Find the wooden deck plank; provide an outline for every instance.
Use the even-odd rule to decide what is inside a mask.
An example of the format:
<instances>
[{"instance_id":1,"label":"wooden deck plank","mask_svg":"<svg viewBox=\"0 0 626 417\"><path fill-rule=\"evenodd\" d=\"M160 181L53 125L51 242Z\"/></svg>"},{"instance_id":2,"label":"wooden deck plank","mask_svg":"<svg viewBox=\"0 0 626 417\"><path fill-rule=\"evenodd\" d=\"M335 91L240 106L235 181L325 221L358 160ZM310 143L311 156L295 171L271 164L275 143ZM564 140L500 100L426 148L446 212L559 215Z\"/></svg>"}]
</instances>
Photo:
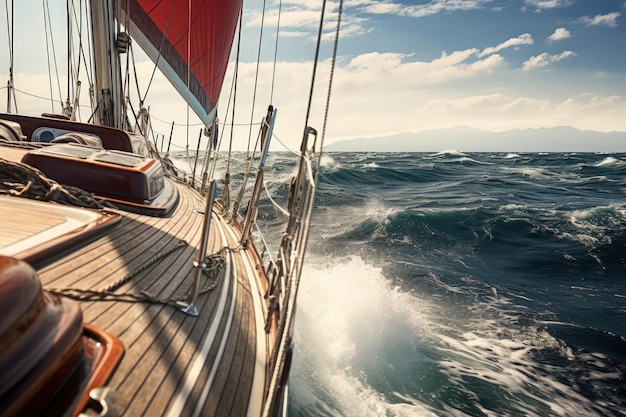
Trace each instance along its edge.
<instances>
[{"instance_id":1,"label":"wooden deck plank","mask_svg":"<svg viewBox=\"0 0 626 417\"><path fill-rule=\"evenodd\" d=\"M226 343L232 318L232 306L236 304L237 296L236 288L234 288L235 276L232 268L225 268L231 271L229 275L223 277L222 287L219 291L220 297L218 308L221 316L220 322L213 340L207 339L204 334L198 338L194 338L194 347L193 358L185 374L185 381L181 380L175 389L176 394L172 399L173 405L183 392L187 389L189 398L186 405L180 407L180 415L185 416L192 414L198 401L204 401L202 391L205 386L210 386L209 378L213 378L213 369L217 366L216 362L220 360L223 354L223 347ZM226 262L232 265L232 256L228 254ZM213 383L222 384L222 381L214 380Z\"/></svg>"},{"instance_id":2,"label":"wooden deck plank","mask_svg":"<svg viewBox=\"0 0 626 417\"><path fill-rule=\"evenodd\" d=\"M187 378L194 374L193 368L202 362L202 349L205 342L206 331L212 324L212 320L198 320L189 317L189 321L195 325L187 331L187 338L180 351L178 363L187 363L185 369L174 370L170 368L164 367L158 371L163 373L166 377L164 382L154 394L158 400L153 402L143 415L149 416L157 413L159 409L171 406L185 386L191 384L192 390L186 405L183 409L181 415L191 415L195 403L198 399L200 393L198 387L205 386L212 364L218 355L219 346L225 335L228 320L221 320L217 329L215 337L206 353L206 365L201 367L198 373L196 382ZM232 298L232 294L230 290L225 301L226 306L230 305ZM207 299L206 303L210 303L214 300ZM174 373L178 378L171 378ZM205 326L204 330L201 326Z\"/></svg>"},{"instance_id":3,"label":"wooden deck plank","mask_svg":"<svg viewBox=\"0 0 626 417\"><path fill-rule=\"evenodd\" d=\"M120 274L125 274L146 260L145 254L148 253L148 257L154 252L174 244L176 237L186 224L181 222L183 216L179 216L168 223L165 218L156 223L156 227L147 222L125 218L120 226L109 235L107 239L101 239L77 250L61 264L54 264L42 270L42 275L55 276L54 280L46 281L46 284L68 287L77 286L79 282L87 288L99 288L107 285L106 279L112 277L116 280ZM93 250L98 256L90 254ZM51 271L57 269L56 273Z\"/></svg>"},{"instance_id":4,"label":"wooden deck plank","mask_svg":"<svg viewBox=\"0 0 626 417\"><path fill-rule=\"evenodd\" d=\"M234 413L235 408L242 405L241 397L248 397L251 378L247 381L241 379L242 374L246 375L253 371L253 366L245 367L248 372L244 372L233 364L246 363L246 354L248 354L248 344L250 340L254 340L255 334L250 334L250 322L254 323L254 315L250 308L252 300L247 296L246 283L239 279L237 279L238 294L235 319L231 328L225 351L216 376L216 380L223 381L223 384L215 385L209 394L203 410L203 415L229 416L233 415L245 415L247 404L243 404L243 410L239 409L239 414ZM243 266L239 254L236 258L238 271Z\"/></svg>"}]
</instances>

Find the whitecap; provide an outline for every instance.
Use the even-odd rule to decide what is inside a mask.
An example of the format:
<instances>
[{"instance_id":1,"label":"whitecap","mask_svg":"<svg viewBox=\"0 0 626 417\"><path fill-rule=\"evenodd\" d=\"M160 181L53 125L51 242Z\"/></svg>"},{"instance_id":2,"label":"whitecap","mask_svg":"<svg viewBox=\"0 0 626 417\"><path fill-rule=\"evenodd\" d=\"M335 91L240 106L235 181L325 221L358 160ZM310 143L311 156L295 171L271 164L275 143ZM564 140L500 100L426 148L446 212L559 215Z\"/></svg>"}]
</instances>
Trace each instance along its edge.
<instances>
[{"instance_id":1,"label":"whitecap","mask_svg":"<svg viewBox=\"0 0 626 417\"><path fill-rule=\"evenodd\" d=\"M457 150L444 150L442 151L441 151L431 155L429 155L430 157L447 156L466 156L466 154Z\"/></svg>"},{"instance_id":2,"label":"whitecap","mask_svg":"<svg viewBox=\"0 0 626 417\"><path fill-rule=\"evenodd\" d=\"M363 168L368 169L373 169L380 168L380 166L375 162L370 162L363 165Z\"/></svg>"},{"instance_id":3,"label":"whitecap","mask_svg":"<svg viewBox=\"0 0 626 417\"><path fill-rule=\"evenodd\" d=\"M409 416L436 416L429 406L398 392L393 393L395 397L404 398L402 403L390 402L368 381L367 374L390 371L395 366L393 361L385 361L383 353L400 345L417 347L420 335L428 325L427 313L429 303L390 285L380 269L367 264L358 256L342 259L308 258L300 288L295 341L296 350L292 372L290 390L299 401L315 402L310 393L323 391L323 396L329 398L335 409L334 414L349 416L380 415ZM312 383L316 386L305 386Z\"/></svg>"},{"instance_id":4,"label":"whitecap","mask_svg":"<svg viewBox=\"0 0 626 417\"><path fill-rule=\"evenodd\" d=\"M533 179L543 179L549 176L550 173L545 168L535 167L516 167L518 168L503 167L504 170L514 173L520 174Z\"/></svg>"},{"instance_id":5,"label":"whitecap","mask_svg":"<svg viewBox=\"0 0 626 417\"><path fill-rule=\"evenodd\" d=\"M597 167L601 167L619 165L625 165L626 163L626 162L623 161L615 158L615 157L610 156L605 158L601 161L593 165L593 166Z\"/></svg>"},{"instance_id":6,"label":"whitecap","mask_svg":"<svg viewBox=\"0 0 626 417\"><path fill-rule=\"evenodd\" d=\"M326 153L322 153L321 159L320 162L320 166L325 170L323 171L332 172L336 172L342 167L340 163L335 160L331 154L324 152Z\"/></svg>"}]
</instances>

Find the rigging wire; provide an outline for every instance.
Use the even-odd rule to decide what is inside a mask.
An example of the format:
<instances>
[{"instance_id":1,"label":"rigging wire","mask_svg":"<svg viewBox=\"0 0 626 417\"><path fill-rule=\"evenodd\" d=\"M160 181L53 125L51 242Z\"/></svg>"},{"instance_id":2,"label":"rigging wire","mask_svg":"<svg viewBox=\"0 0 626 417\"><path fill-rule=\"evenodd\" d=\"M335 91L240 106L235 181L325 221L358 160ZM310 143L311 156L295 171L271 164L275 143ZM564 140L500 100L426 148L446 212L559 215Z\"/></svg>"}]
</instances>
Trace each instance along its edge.
<instances>
[{"instance_id":1,"label":"rigging wire","mask_svg":"<svg viewBox=\"0 0 626 417\"><path fill-rule=\"evenodd\" d=\"M321 19L319 24L318 35L315 53L314 62L311 80L311 84L310 88L304 127L305 131L309 125L309 121L312 104L314 90L320 50L322 33L323 29L323 19ZM324 10L326 6L326 1L324 1L322 8L322 15L324 14Z\"/></svg>"},{"instance_id":2,"label":"rigging wire","mask_svg":"<svg viewBox=\"0 0 626 417\"><path fill-rule=\"evenodd\" d=\"M133 73L135 81L136 92L138 97L140 101L140 103L142 103L141 94L141 89L139 83L139 78L137 73L137 69L136 65L133 65ZM134 54L134 48L130 44L128 53L132 55L132 62L135 63ZM151 82L153 80L150 80L150 84ZM149 89L150 85L148 85Z\"/></svg>"},{"instance_id":3,"label":"rigging wire","mask_svg":"<svg viewBox=\"0 0 626 417\"><path fill-rule=\"evenodd\" d=\"M233 72L233 78L231 82L230 94L225 115L228 115L229 108L232 98L232 110L230 126L230 135L228 151L226 162L226 171L224 175L223 186L223 199L224 209L227 213L230 209L230 176L232 153L232 147L234 139L235 116L236 112L236 104L238 80L238 75L241 46L241 37L243 21L243 10L240 10L239 14L237 36L237 44L235 62L235 66ZM210 178L213 178L215 170L217 166L217 156L213 166L213 172ZM217 155L219 155L218 151L221 146L221 137L220 142L216 148ZM224 125L226 127L226 119Z\"/></svg>"},{"instance_id":4,"label":"rigging wire","mask_svg":"<svg viewBox=\"0 0 626 417\"><path fill-rule=\"evenodd\" d=\"M77 61L75 79L77 89L72 100L74 104L74 113L78 112L80 108L79 98L80 94L79 90L81 85L80 78L81 69L83 62L87 63L83 50L82 35L83 37L83 28L82 9L83 3L79 1L80 8L77 15L75 4L72 0L72 9L74 21L77 22L78 34L77 36L78 40L78 46ZM91 85L90 75L88 71L86 71L86 75L89 85Z\"/></svg>"},{"instance_id":5,"label":"rigging wire","mask_svg":"<svg viewBox=\"0 0 626 417\"><path fill-rule=\"evenodd\" d=\"M9 18L9 2L5 0L5 12L7 27L7 38L9 42L9 53L10 65L12 68L14 63L13 48L13 37L14 31L13 27L14 19L14 1L12 0L11 3L11 18Z\"/></svg>"},{"instance_id":6,"label":"rigging wire","mask_svg":"<svg viewBox=\"0 0 626 417\"><path fill-rule=\"evenodd\" d=\"M49 9L48 10L49 30L51 47L52 55L52 61L54 65L54 71L56 75L55 80L56 78L59 101L62 103L62 90L60 82L60 72L58 68L58 61L56 55L56 50L53 33L52 26L51 15ZM47 0L47 7L49 7Z\"/></svg>"},{"instance_id":7,"label":"rigging wire","mask_svg":"<svg viewBox=\"0 0 626 417\"><path fill-rule=\"evenodd\" d=\"M330 106L330 100L334 78L334 73L338 48L338 44L342 17L343 13L343 4L344 0L340 0L337 18L337 24L335 34L329 79L324 116L322 131L320 139L320 152L317 161L317 165L312 180L314 185L318 183L320 170L319 167L323 151L324 138L327 124L328 114ZM303 223L308 235L312 215L315 196L316 187L314 187L311 192L311 196L308 202L308 206ZM305 236L303 243L302 258L306 250L307 238Z\"/></svg>"},{"instance_id":8,"label":"rigging wire","mask_svg":"<svg viewBox=\"0 0 626 417\"><path fill-rule=\"evenodd\" d=\"M174 5L176 2L172 0L166 24L158 51L157 57L154 61L153 69L143 98L140 97L140 101L142 105L146 98L149 91L157 69L158 68L158 64L160 60L162 55L162 51L168 32L173 12ZM128 6L125 13L128 15Z\"/></svg>"},{"instance_id":9,"label":"rigging wire","mask_svg":"<svg viewBox=\"0 0 626 417\"><path fill-rule=\"evenodd\" d=\"M234 138L235 115L236 105L238 78L239 62L240 58L241 46L241 38L243 19L243 9L240 13L239 20L238 35L236 57L233 79L233 86L232 90L233 102L231 122L230 137L229 148L228 153L227 164L227 168L226 172L228 176L230 173L230 162L232 155L232 146Z\"/></svg>"},{"instance_id":10,"label":"rigging wire","mask_svg":"<svg viewBox=\"0 0 626 417\"><path fill-rule=\"evenodd\" d=\"M7 100L8 112L10 108L11 98L14 104L16 113L18 112L14 86L14 37L14 0L11 0L11 18L9 19L8 1L5 1L5 5L7 24L7 29L9 48L10 61L9 74L9 85L11 88L9 92L10 95Z\"/></svg>"},{"instance_id":11,"label":"rigging wire","mask_svg":"<svg viewBox=\"0 0 626 417\"><path fill-rule=\"evenodd\" d=\"M280 21L282 13L282 0L280 0L279 5L278 14L278 18L276 32L276 38L274 52L274 58L272 75L271 88L270 99L270 103L273 103L273 98L275 82L275 78L277 61L278 46L280 26Z\"/></svg>"},{"instance_id":12,"label":"rigging wire","mask_svg":"<svg viewBox=\"0 0 626 417\"><path fill-rule=\"evenodd\" d=\"M343 0L340 0L337 20L337 24L333 48L332 58L331 63L329 77L329 83L327 93L324 115L321 135L320 140L320 150L323 150L324 143L327 124L330 105L330 101L331 95L337 56L338 48L339 36L343 11ZM317 170L315 181L317 184L317 178L319 175L319 170Z\"/></svg>"},{"instance_id":13,"label":"rigging wire","mask_svg":"<svg viewBox=\"0 0 626 417\"><path fill-rule=\"evenodd\" d=\"M94 116L96 110L98 106L94 99L94 91L95 91L93 87L95 83L95 69L92 64L94 60L93 51L89 45L92 45L93 43L92 37L93 35L90 30L87 30L87 46L88 57L89 59L85 61L91 64L87 67L92 71L89 75L89 82L90 102L90 106L92 113L89 118L90 121ZM91 24L91 15L85 7L85 15L86 21L90 27Z\"/></svg>"},{"instance_id":14,"label":"rigging wire","mask_svg":"<svg viewBox=\"0 0 626 417\"><path fill-rule=\"evenodd\" d=\"M272 137L280 143L286 151L288 151L297 156L298 156L301 154L291 148L285 143L274 133L273 133Z\"/></svg>"},{"instance_id":15,"label":"rigging wire","mask_svg":"<svg viewBox=\"0 0 626 417\"><path fill-rule=\"evenodd\" d=\"M261 20L261 26L260 30L257 57L255 76L252 104L250 122L249 137L248 135L247 153L249 154L250 150L250 146L252 134L252 125L254 117L254 111L255 107L258 82L259 71L263 34L265 16L266 4L266 0L264 0L263 3L262 13Z\"/></svg>"},{"instance_id":16,"label":"rigging wire","mask_svg":"<svg viewBox=\"0 0 626 417\"><path fill-rule=\"evenodd\" d=\"M52 110L53 114L55 112L54 107L54 101L52 69L51 70L50 57L48 29L49 19L48 20L49 10L47 0L43 0L44 25L44 29L46 34L45 39L46 43L46 47L47 63L48 73L49 91L50 97L45 100L51 101Z\"/></svg>"},{"instance_id":17,"label":"rigging wire","mask_svg":"<svg viewBox=\"0 0 626 417\"><path fill-rule=\"evenodd\" d=\"M191 18L192 11L191 0L188 0L187 31L187 62L191 63L191 23L192 16ZM187 156L189 160L189 140L190 130L189 126L190 116L190 108L189 103L186 107L186 122L187 126L186 130L187 152ZM189 90L190 82L190 65L187 65L187 74L186 87L188 94L190 94ZM190 169L193 173L193 168L189 162ZM186 100L188 104L190 100Z\"/></svg>"},{"instance_id":18,"label":"rigging wire","mask_svg":"<svg viewBox=\"0 0 626 417\"><path fill-rule=\"evenodd\" d=\"M66 95L68 102L70 95L70 86L72 82L72 54L71 45L72 33L71 29L70 2L72 0L66 0L66 16L67 38L67 58L66 56L67 62L67 95Z\"/></svg>"},{"instance_id":19,"label":"rigging wire","mask_svg":"<svg viewBox=\"0 0 626 417\"><path fill-rule=\"evenodd\" d=\"M67 61L68 59L68 75L67 96L64 113L73 120L76 120L76 113L79 108L80 88L81 83L80 78L80 71L82 62L81 58L82 48L82 19L77 18L83 14L80 11L77 17L76 8L74 0L68 0L67 18L68 36L67 40L68 44ZM77 36L73 35L74 25L75 21L78 32ZM76 52L76 47L74 43L76 38L78 39L78 49ZM79 3L82 11L82 2Z\"/></svg>"},{"instance_id":20,"label":"rigging wire","mask_svg":"<svg viewBox=\"0 0 626 417\"><path fill-rule=\"evenodd\" d=\"M86 75L89 84L91 84L91 78L88 70L87 61L87 57L86 59L83 47L83 21L82 17L83 13L83 2L80 2L80 8L78 12L78 17L76 14L76 7L73 8L74 14L74 19L78 22L78 62L76 76L78 78L80 77L80 73L81 63L84 62ZM87 35L90 35L89 31L87 31ZM84 12L87 12L86 8Z\"/></svg>"}]
</instances>

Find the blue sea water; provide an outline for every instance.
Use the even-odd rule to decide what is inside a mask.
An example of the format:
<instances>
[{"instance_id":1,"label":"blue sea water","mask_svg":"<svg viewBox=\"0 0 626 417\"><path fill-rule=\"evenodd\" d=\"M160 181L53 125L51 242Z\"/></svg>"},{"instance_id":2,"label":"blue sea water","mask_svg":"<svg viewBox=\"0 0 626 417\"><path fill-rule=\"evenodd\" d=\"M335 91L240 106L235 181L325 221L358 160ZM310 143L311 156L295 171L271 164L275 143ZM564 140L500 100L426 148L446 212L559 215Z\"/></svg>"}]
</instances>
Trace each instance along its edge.
<instances>
[{"instance_id":1,"label":"blue sea water","mask_svg":"<svg viewBox=\"0 0 626 417\"><path fill-rule=\"evenodd\" d=\"M313 225L300 292L296 329L296 349L290 382L289 416L626 416L626 154L523 154L443 152L439 153L331 153L324 156ZM294 173L274 155L274 170L289 175ZM284 199L286 186L270 188Z\"/></svg>"}]
</instances>

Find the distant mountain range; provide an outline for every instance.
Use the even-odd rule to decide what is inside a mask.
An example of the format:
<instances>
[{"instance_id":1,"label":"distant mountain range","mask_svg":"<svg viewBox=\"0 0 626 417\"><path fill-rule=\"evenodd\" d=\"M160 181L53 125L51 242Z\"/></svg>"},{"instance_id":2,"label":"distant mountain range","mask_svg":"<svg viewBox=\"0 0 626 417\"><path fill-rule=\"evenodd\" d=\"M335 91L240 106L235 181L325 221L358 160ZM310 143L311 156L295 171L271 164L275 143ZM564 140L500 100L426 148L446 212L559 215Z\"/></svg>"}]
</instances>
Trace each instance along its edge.
<instances>
[{"instance_id":1,"label":"distant mountain range","mask_svg":"<svg viewBox=\"0 0 626 417\"><path fill-rule=\"evenodd\" d=\"M501 132L486 131L465 126L459 126L455 128L427 130L411 133L402 133L385 137L369 138L361 138L339 141L325 146L326 151L336 151L359 152L363 151L382 152L435 152L445 150L453 150L473 152L626 152L626 132L604 132L581 130L568 126L548 128L530 129L518 129Z\"/></svg>"}]
</instances>

